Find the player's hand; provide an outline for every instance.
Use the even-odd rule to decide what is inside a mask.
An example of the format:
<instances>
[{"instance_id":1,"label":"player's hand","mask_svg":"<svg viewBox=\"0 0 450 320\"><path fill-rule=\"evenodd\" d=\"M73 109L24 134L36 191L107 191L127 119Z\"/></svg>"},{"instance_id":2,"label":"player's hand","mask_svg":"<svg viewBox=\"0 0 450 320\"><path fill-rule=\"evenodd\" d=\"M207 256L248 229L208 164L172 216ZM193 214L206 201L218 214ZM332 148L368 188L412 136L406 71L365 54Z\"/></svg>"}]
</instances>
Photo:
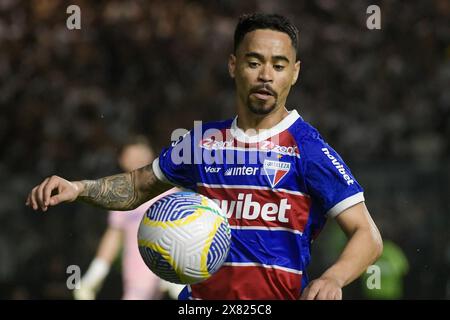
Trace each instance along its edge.
<instances>
[{"instance_id":1,"label":"player's hand","mask_svg":"<svg viewBox=\"0 0 450 320\"><path fill-rule=\"evenodd\" d=\"M301 294L300 300L342 300L342 288L338 281L332 278L318 278L310 283L303 291L302 296Z\"/></svg>"},{"instance_id":2,"label":"player's hand","mask_svg":"<svg viewBox=\"0 0 450 320\"><path fill-rule=\"evenodd\" d=\"M35 210L47 211L48 207L57 205L63 202L70 202L76 200L81 191L81 187L79 183L75 182L71 182L57 176L47 177L41 184L34 187L27 197L26 205L31 207Z\"/></svg>"}]
</instances>

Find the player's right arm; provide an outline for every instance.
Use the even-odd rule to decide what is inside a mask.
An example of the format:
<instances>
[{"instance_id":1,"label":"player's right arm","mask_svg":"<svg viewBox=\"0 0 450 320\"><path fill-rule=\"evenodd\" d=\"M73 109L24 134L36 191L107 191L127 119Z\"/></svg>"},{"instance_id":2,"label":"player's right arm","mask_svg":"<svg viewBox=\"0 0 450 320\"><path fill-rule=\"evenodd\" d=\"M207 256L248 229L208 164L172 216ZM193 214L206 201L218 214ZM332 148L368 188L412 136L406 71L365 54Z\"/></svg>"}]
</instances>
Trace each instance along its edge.
<instances>
[{"instance_id":1,"label":"player's right arm","mask_svg":"<svg viewBox=\"0 0 450 320\"><path fill-rule=\"evenodd\" d=\"M159 194L171 188L171 185L162 182L156 177L151 164L128 173L124 173L106 177L95 180L69 181L57 176L48 177L43 182L32 189L27 198L26 205L31 207L35 210L47 211L48 207L57 205L63 202L71 202L77 200L108 210L117 210L124 211L131 210L135 208Z\"/></svg>"}]
</instances>

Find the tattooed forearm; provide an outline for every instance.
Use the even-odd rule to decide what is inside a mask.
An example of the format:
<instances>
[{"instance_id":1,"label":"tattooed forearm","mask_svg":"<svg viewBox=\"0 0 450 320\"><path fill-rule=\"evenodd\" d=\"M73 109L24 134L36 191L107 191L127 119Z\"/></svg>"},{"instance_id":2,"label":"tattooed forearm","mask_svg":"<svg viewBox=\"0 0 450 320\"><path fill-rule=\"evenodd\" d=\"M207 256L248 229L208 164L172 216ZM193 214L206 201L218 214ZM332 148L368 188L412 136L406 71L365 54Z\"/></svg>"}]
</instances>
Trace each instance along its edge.
<instances>
[{"instance_id":1,"label":"tattooed forearm","mask_svg":"<svg viewBox=\"0 0 450 320\"><path fill-rule=\"evenodd\" d=\"M169 189L170 185L160 182L153 171L151 164L142 168L136 170L129 173L125 173L107 177L96 180L87 180L81 181L82 189L78 199L105 209L112 210L132 210L145 202Z\"/></svg>"},{"instance_id":2,"label":"tattooed forearm","mask_svg":"<svg viewBox=\"0 0 450 320\"><path fill-rule=\"evenodd\" d=\"M148 194L151 198L164 192L173 186L166 184L159 181L152 169L151 164L140 169L136 170L136 184L137 188L140 192L144 194Z\"/></svg>"},{"instance_id":3,"label":"tattooed forearm","mask_svg":"<svg viewBox=\"0 0 450 320\"><path fill-rule=\"evenodd\" d=\"M80 200L106 209L115 210L130 210L140 205L138 193L136 190L135 181L135 172L131 172L107 177L96 180L84 180L82 183L84 188L79 197Z\"/></svg>"}]
</instances>

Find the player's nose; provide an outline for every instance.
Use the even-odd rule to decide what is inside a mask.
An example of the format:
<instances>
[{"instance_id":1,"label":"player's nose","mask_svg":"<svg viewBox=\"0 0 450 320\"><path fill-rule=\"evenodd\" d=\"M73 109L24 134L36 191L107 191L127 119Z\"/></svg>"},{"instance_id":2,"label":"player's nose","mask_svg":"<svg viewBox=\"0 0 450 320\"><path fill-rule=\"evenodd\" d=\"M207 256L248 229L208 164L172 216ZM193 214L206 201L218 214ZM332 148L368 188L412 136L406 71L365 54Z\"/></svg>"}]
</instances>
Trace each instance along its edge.
<instances>
[{"instance_id":1,"label":"player's nose","mask_svg":"<svg viewBox=\"0 0 450 320\"><path fill-rule=\"evenodd\" d=\"M273 75L270 67L266 65L263 65L260 69L259 75L258 76L258 80L262 82L272 82L273 80Z\"/></svg>"}]
</instances>

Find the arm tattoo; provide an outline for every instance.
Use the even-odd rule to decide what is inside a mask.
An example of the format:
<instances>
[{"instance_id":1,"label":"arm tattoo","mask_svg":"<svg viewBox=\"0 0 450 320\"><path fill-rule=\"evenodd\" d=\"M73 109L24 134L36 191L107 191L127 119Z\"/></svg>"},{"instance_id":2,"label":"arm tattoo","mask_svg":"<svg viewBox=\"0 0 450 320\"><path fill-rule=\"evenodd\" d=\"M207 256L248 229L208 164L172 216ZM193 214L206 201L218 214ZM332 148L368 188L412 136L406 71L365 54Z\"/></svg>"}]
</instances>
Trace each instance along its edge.
<instances>
[{"instance_id":1,"label":"arm tattoo","mask_svg":"<svg viewBox=\"0 0 450 320\"><path fill-rule=\"evenodd\" d=\"M141 180L137 184L141 193L145 195L147 199L151 199L155 196L161 194L173 186L171 186L166 184L159 181L154 172L151 165L149 165L144 167L137 170L140 174Z\"/></svg>"},{"instance_id":2,"label":"arm tattoo","mask_svg":"<svg viewBox=\"0 0 450 320\"><path fill-rule=\"evenodd\" d=\"M83 192L80 194L79 199L83 201L100 207L105 209L120 210L130 210L136 208L139 204L138 193L135 187L135 172L127 173L110 176L93 181L93 180L83 180L84 188Z\"/></svg>"},{"instance_id":3,"label":"arm tattoo","mask_svg":"<svg viewBox=\"0 0 450 320\"><path fill-rule=\"evenodd\" d=\"M169 189L170 185L160 182L153 171L151 164L131 172L115 175L95 180L85 180L80 182L85 186L83 192L79 195L79 199L87 203L109 210L120 210L125 211L134 209L145 202Z\"/></svg>"}]
</instances>

